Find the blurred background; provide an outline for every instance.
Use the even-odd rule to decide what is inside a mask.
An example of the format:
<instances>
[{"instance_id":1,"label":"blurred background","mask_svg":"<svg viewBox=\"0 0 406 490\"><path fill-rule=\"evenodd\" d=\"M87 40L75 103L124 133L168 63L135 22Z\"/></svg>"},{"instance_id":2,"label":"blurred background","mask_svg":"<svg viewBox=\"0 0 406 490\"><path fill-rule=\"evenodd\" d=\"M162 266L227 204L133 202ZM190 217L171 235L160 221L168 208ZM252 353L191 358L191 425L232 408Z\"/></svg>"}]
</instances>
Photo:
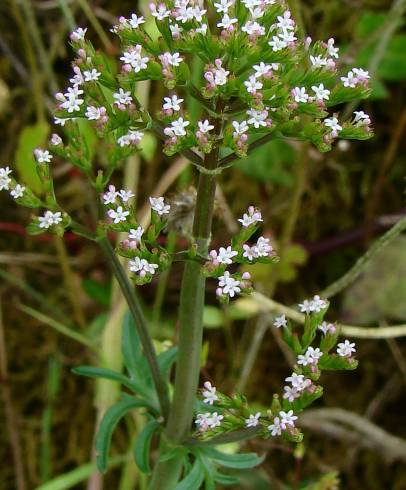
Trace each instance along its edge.
<instances>
[{"instance_id":1,"label":"blurred background","mask_svg":"<svg viewBox=\"0 0 406 490\"><path fill-rule=\"evenodd\" d=\"M146 488L146 482L131 459L132 444L144 421L138 414L120 425L112 440L112 468L103 479L92 466L92 440L99 415L120 395L112 382L96 383L73 375L70 368L83 364L103 365L120 370L120 334L124 307L98 249L91 243L67 233L62 240L48 235L30 237L25 232L30 210L16 207L6 193L0 193L0 488L4 490L86 488L93 490ZM366 142L340 142L331 153L322 154L308 145L275 141L256 151L220 178L213 244L218 249L235 232L236 220L249 205L255 204L263 210L264 232L282 252L278 266L256 265L253 275L256 288L282 304L292 304L318 293L344 274L378 237L397 222L405 213L406 39L404 20L406 1L358 0L298 1L287 2L312 39L335 38L341 49L340 71L346 71L347 65L363 67L371 72L373 95L357 108L371 114L376 137ZM261 469L245 473L239 489L406 489L405 397L406 363L404 338L357 340L359 367L355 372L324 374L325 395L317 406L328 411L306 417L304 445L296 449L271 441L252 441L248 449L268 453ZM109 31L118 16L147 10L146 3L122 0L0 0L0 166L12 165L23 181L37 187L32 150L48 141L52 123L53 94L66 86L72 57L67 36L75 26L88 27L88 37L116 63L119 54L117 41ZM213 381L221 391L244 390L253 405L264 409L289 372L291 361L274 329L269 328L271 317L251 303L237 302L225 309L215 302L215 283L209 283L205 322L206 330L202 377ZM332 298L329 319L360 326L382 326L406 323L406 235L400 235L376 256L358 280ZM147 196L165 194L179 203L176 225L188 226L194 193L195 174L183 159L170 159L162 154L161 143L150 135L144 140L141 154L129 159L115 178L117 184L133 188L141 215L145 214ZM176 340L176 316L181 270L177 265L140 291L145 310L152 323L158 350ZM83 177L67 163L55 160L53 167L57 195L67 211L92 222L91 191ZM152 112L160 106L164 93L156 85L141 84L139 95ZM89 133L88 139L95 161L103 159L102 150ZM177 247L177 238L172 231L165 238L168 247ZM342 107L347 114L356 107Z\"/></svg>"}]
</instances>

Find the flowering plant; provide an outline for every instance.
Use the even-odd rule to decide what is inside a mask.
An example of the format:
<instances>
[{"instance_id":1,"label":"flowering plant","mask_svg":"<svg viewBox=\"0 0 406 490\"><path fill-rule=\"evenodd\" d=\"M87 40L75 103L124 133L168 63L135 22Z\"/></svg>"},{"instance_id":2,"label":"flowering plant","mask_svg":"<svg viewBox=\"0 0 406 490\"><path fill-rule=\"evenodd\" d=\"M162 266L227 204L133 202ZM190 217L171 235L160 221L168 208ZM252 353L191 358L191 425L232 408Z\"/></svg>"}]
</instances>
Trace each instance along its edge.
<instances>
[{"instance_id":1,"label":"flowering plant","mask_svg":"<svg viewBox=\"0 0 406 490\"><path fill-rule=\"evenodd\" d=\"M160 434L159 455L153 467L150 489L197 488L205 481L206 488L235 483L232 477L219 471L219 467L250 468L263 460L254 454L226 455L212 445L254 437L281 437L295 443L304 437L296 423L299 413L323 394L318 381L323 370L355 369L354 344L347 340L337 345L338 327L323 320L330 304L317 296L298 305L305 317L304 328L295 326L283 315L274 319L274 327L282 329L283 338L297 360L292 374L286 378L282 396L274 395L266 412L254 411L242 394L222 394L207 380L197 399L202 341L202 318L206 278L217 280L217 298L224 303L238 295L249 295L253 289L249 273L238 266L279 260L269 238L257 235L262 213L252 205L239 221L242 227L228 245L210 251L216 177L252 150L275 138L285 138L311 142L319 151L329 151L336 139L369 139L372 135L370 116L359 110L347 120L332 109L342 103L367 97L369 73L356 67L343 76L337 76L339 51L332 38L323 43L301 38L291 14L283 0L222 0L204 3L197 0L169 1L150 5L152 21L134 14L129 18L122 17L112 30L119 38L122 49L120 69L117 73L105 57L86 38L86 29L79 28L70 35L75 55L71 84L64 93L56 94L55 122L64 135L52 134L49 149L36 149L35 158L44 193L39 196L13 178L10 167L0 168L0 189L8 191L18 204L44 211L33 218L27 229L34 234L49 232L62 236L67 229L97 242L105 254L126 299L130 312L124 324L122 349L128 375L91 367L76 368L78 374L117 380L128 390L117 404L110 408L102 421L96 441L99 469L105 472L111 436L117 421L133 408L142 408L149 421L136 444L136 461L142 471L150 472L149 451L153 433ZM187 232L189 244L186 250L168 251L158 238L166 230L173 211L171 201L159 196L150 197L151 221L146 229L140 224L131 189L116 189L110 180L125 159L138 151L145 133L151 131L163 140L163 151L169 156L182 153L194 166L199 174L192 226ZM179 308L179 345L157 355L133 286L150 282L154 276L166 270L175 259L185 261ZM62 209L54 192L52 173L53 157L69 162L84 174L100 197L101 207L97 230L88 229ZM168 91L158 112L152 115L137 99L136 84L144 79L163 84ZM104 161L98 169L94 166L86 141L84 124L104 146ZM188 111L186 100L193 99L201 106L204 116L197 121ZM111 246L107 234L113 232L126 234L115 251ZM169 371L176 362L173 396L169 398ZM201 61L201 72L191 74L188 62L195 58ZM128 272L124 271L118 256L128 259Z\"/></svg>"}]
</instances>

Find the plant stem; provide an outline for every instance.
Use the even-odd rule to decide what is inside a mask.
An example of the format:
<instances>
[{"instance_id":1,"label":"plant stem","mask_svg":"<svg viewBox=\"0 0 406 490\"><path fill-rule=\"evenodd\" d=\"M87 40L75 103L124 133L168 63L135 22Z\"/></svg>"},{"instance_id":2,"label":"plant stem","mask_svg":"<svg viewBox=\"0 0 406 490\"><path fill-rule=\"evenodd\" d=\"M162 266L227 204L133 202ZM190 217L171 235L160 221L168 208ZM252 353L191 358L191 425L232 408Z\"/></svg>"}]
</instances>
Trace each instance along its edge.
<instances>
[{"instance_id":1,"label":"plant stem","mask_svg":"<svg viewBox=\"0 0 406 490\"><path fill-rule=\"evenodd\" d=\"M122 292L127 302L130 312L134 319L138 334L143 347L144 353L150 367L152 376L157 393L163 417L166 421L169 411L169 399L167 387L160 373L155 350L148 330L147 323L140 305L133 288L128 279L123 268L112 247L105 234L95 239L105 254L108 260L113 273L120 286Z\"/></svg>"},{"instance_id":2,"label":"plant stem","mask_svg":"<svg viewBox=\"0 0 406 490\"><path fill-rule=\"evenodd\" d=\"M205 295L205 277L203 273L201 264L190 259L185 265L180 296L180 306L179 317L180 327L173 399L165 434L161 441L160 455L164 454L170 445L181 445L188 434L192 423L194 406L198 384L200 368L200 358L203 334L203 311ZM215 175L201 173L199 178L193 227L193 235L198 254L207 255L211 232L215 196L216 182ZM169 490L173 488L178 480L182 469L182 456L165 461L156 463L150 485L150 490ZM207 169L212 170L218 166L218 156L219 150L216 145L210 153L205 156L204 165ZM213 123L217 134L221 132L221 120L217 120Z\"/></svg>"},{"instance_id":3,"label":"plant stem","mask_svg":"<svg viewBox=\"0 0 406 490\"><path fill-rule=\"evenodd\" d=\"M202 341L202 334L203 328L202 323L205 292L205 278L200 264L195 261L188 261L185 265L181 289L179 318L180 322L180 329L178 347L179 351L176 369L173 403L167 426L167 436L171 441L179 443L185 438L191 426L193 415L193 407L197 389L200 366L200 356ZM193 230L193 234L198 254L203 255L207 254L211 232L216 183L215 176L206 174L200 174L196 202ZM205 167L209 169L216 168L218 160L218 147L205 157Z\"/></svg>"}]
</instances>

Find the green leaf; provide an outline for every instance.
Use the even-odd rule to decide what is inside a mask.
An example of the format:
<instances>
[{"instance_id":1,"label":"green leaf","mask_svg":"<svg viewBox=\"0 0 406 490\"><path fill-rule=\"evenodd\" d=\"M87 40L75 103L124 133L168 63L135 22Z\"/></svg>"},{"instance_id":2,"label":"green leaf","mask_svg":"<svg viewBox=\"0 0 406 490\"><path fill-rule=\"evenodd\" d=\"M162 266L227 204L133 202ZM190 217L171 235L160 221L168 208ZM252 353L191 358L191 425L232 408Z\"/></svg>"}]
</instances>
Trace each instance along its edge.
<instances>
[{"instance_id":1,"label":"green leaf","mask_svg":"<svg viewBox=\"0 0 406 490\"><path fill-rule=\"evenodd\" d=\"M217 473L215 479L215 481L225 486L234 485L238 485L240 482L238 478L230 475L226 475L221 473Z\"/></svg>"},{"instance_id":2,"label":"green leaf","mask_svg":"<svg viewBox=\"0 0 406 490\"><path fill-rule=\"evenodd\" d=\"M169 372L172 366L175 361L177 356L178 349L177 347L173 347L159 354L158 359L158 363L161 374L165 379L169 376Z\"/></svg>"},{"instance_id":3,"label":"green leaf","mask_svg":"<svg viewBox=\"0 0 406 490\"><path fill-rule=\"evenodd\" d=\"M136 441L134 450L135 460L137 465L142 472L149 474L151 473L151 470L149 462L149 458L151 442L153 435L160 426L160 424L155 420L151 420L144 428L137 438Z\"/></svg>"},{"instance_id":4,"label":"green leaf","mask_svg":"<svg viewBox=\"0 0 406 490\"><path fill-rule=\"evenodd\" d=\"M33 152L38 147L43 147L47 140L49 133L49 125L45 122L40 122L31 126L27 126L21 131L18 142L15 158L15 164L23 183L27 185L34 193L41 194L43 189L42 184L37 173L37 164L35 160Z\"/></svg>"},{"instance_id":5,"label":"green leaf","mask_svg":"<svg viewBox=\"0 0 406 490\"><path fill-rule=\"evenodd\" d=\"M296 150L284 141L279 139L275 139L269 143L253 151L250 155L234 165L251 178L263 182L267 182L271 181L284 186L290 187L293 183L290 168L296 157Z\"/></svg>"},{"instance_id":6,"label":"green leaf","mask_svg":"<svg viewBox=\"0 0 406 490\"><path fill-rule=\"evenodd\" d=\"M196 460L193 465L191 470L183 480L176 485L175 490L199 490L202 483L203 483L205 475L203 466L199 460Z\"/></svg>"},{"instance_id":7,"label":"green leaf","mask_svg":"<svg viewBox=\"0 0 406 490\"><path fill-rule=\"evenodd\" d=\"M136 379L146 387L150 387L152 384L151 377L145 358L142 353L140 340L132 317L128 311L124 317L123 323L122 340L122 351L125 365L131 378Z\"/></svg>"},{"instance_id":8,"label":"green leaf","mask_svg":"<svg viewBox=\"0 0 406 490\"><path fill-rule=\"evenodd\" d=\"M96 436L95 445L97 453L96 463L99 471L104 472L107 470L109 449L110 449L112 435L114 430L121 418L125 416L129 411L135 408L146 407L146 401L131 397L127 397L120 401L108 409L101 422Z\"/></svg>"},{"instance_id":9,"label":"green leaf","mask_svg":"<svg viewBox=\"0 0 406 490\"><path fill-rule=\"evenodd\" d=\"M245 469L252 468L261 464L265 460L265 455L259 456L254 453L247 453L227 454L217 450L213 448L208 448L203 452L222 466L230 468Z\"/></svg>"},{"instance_id":10,"label":"green leaf","mask_svg":"<svg viewBox=\"0 0 406 490\"><path fill-rule=\"evenodd\" d=\"M107 379L118 382L125 386L134 392L137 391L137 385L132 380L125 376L121 374L111 370L103 368L88 366L81 366L72 369L72 372L76 374L81 376L85 376L93 378L100 378Z\"/></svg>"},{"instance_id":11,"label":"green leaf","mask_svg":"<svg viewBox=\"0 0 406 490\"><path fill-rule=\"evenodd\" d=\"M82 282L83 288L90 298L104 306L109 306L110 302L111 290L111 282L105 283L104 284L98 281L93 280L88 278L84 278Z\"/></svg>"}]
</instances>

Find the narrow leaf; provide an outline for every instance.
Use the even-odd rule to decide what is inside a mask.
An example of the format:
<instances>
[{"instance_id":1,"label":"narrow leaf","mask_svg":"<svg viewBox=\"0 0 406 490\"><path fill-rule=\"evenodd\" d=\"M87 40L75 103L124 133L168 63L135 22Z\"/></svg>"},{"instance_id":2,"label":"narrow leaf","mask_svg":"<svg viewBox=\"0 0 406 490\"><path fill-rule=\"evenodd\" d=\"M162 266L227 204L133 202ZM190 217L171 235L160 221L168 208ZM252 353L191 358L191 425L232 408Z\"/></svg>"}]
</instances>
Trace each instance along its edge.
<instances>
[{"instance_id":1,"label":"narrow leaf","mask_svg":"<svg viewBox=\"0 0 406 490\"><path fill-rule=\"evenodd\" d=\"M159 367L161 374L165 379L169 374L170 369L175 361L177 356L177 351L178 351L177 347L173 347L161 353L158 357L158 361Z\"/></svg>"},{"instance_id":2,"label":"narrow leaf","mask_svg":"<svg viewBox=\"0 0 406 490\"><path fill-rule=\"evenodd\" d=\"M113 432L120 419L126 415L132 409L146 406L146 402L136 398L128 397L120 401L108 409L102 420L98 431L96 437L95 445L97 453L96 463L99 471L104 472L106 471L108 464L108 455L111 443L111 440Z\"/></svg>"},{"instance_id":3,"label":"narrow leaf","mask_svg":"<svg viewBox=\"0 0 406 490\"><path fill-rule=\"evenodd\" d=\"M217 462L222 466L230 468L246 469L255 467L262 463L265 459L265 455L259 456L254 453L249 453L227 454L217 450L213 448L209 448L204 452L209 456Z\"/></svg>"},{"instance_id":4,"label":"narrow leaf","mask_svg":"<svg viewBox=\"0 0 406 490\"><path fill-rule=\"evenodd\" d=\"M193 465L192 469L188 474L181 482L176 485L175 490L199 490L204 480L204 470L199 460L197 459Z\"/></svg>"},{"instance_id":5,"label":"narrow leaf","mask_svg":"<svg viewBox=\"0 0 406 490\"><path fill-rule=\"evenodd\" d=\"M90 377L95 378L102 378L107 379L118 382L125 386L131 390L137 392L137 387L135 383L127 377L121 374L114 371L108 369L90 366L81 366L72 369L72 372L78 375Z\"/></svg>"},{"instance_id":6,"label":"narrow leaf","mask_svg":"<svg viewBox=\"0 0 406 490\"><path fill-rule=\"evenodd\" d=\"M153 435L160 425L156 420L152 420L147 424L139 435L136 440L134 451L136 464L142 472L149 474L151 470L149 462L149 458L151 442Z\"/></svg>"}]
</instances>

